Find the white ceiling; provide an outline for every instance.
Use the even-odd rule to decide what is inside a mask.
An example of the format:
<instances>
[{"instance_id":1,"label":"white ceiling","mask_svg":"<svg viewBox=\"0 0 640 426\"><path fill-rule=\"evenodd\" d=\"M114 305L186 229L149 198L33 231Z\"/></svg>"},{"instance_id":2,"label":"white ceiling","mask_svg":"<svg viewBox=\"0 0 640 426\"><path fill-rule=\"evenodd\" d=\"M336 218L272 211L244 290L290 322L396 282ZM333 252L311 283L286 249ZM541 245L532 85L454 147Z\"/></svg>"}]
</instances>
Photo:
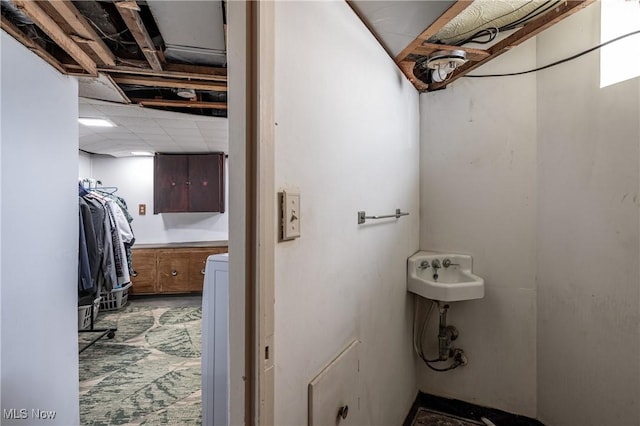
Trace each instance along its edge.
<instances>
[{"instance_id":1,"label":"white ceiling","mask_svg":"<svg viewBox=\"0 0 640 426\"><path fill-rule=\"evenodd\" d=\"M111 128L89 127L79 124L79 148L90 153L111 155L117 157L132 156L131 151L147 151L169 153L228 152L228 118L203 116L165 111L141 107L136 105L127 105L84 98L79 99L79 117L105 118L117 125Z\"/></svg>"},{"instance_id":2,"label":"white ceiling","mask_svg":"<svg viewBox=\"0 0 640 426\"><path fill-rule=\"evenodd\" d=\"M350 3L362 19L376 35L387 51L392 57L396 56L413 41L455 2L451 0L441 1L434 0L424 1L386 0L377 1L367 0L351 0Z\"/></svg>"}]
</instances>

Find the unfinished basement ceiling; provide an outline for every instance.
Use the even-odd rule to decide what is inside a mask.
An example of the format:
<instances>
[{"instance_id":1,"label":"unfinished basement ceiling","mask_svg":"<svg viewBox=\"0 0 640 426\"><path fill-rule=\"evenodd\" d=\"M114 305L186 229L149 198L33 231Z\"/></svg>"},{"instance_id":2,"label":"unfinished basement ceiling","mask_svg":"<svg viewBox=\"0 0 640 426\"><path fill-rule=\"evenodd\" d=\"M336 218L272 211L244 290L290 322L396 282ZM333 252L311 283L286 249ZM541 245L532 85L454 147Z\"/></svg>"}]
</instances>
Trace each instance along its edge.
<instances>
[{"instance_id":1,"label":"unfinished basement ceiling","mask_svg":"<svg viewBox=\"0 0 640 426\"><path fill-rule=\"evenodd\" d=\"M424 2L351 0L349 4L394 59L407 78L421 92L440 90L471 71L515 47L565 18L583 9L596 0L486 0L428 1ZM464 51L466 62L456 68L442 81L432 79L428 63L430 56L440 51L451 52L455 50ZM422 29L418 23L423 20Z\"/></svg>"},{"instance_id":2,"label":"unfinished basement ceiling","mask_svg":"<svg viewBox=\"0 0 640 426\"><path fill-rule=\"evenodd\" d=\"M62 73L80 77L80 96L118 102L139 104L146 107L206 116L227 117L227 81L224 1L104 0L54 0L44 1L22 0L2 0L2 29L15 38Z\"/></svg>"},{"instance_id":3,"label":"unfinished basement ceiling","mask_svg":"<svg viewBox=\"0 0 640 426\"><path fill-rule=\"evenodd\" d=\"M189 121L189 117L222 118L227 116L226 15L225 0L194 1L188 0L0 0L2 7L2 29L62 73L78 77L82 111L104 114L118 125L116 129L93 131L81 128L81 148L91 152L122 156L139 149L157 152L203 152L222 149L200 131L213 125L196 118ZM595 1L591 0L452 0L440 1L370 0L349 0L349 4L394 60L410 82L421 92L443 89L467 73L506 52ZM443 81L434 81L426 64L433 52L453 49L464 50L467 62L452 70ZM162 127L163 119L185 129L185 138L177 138L177 127ZM178 114L177 118L155 116L153 111L157 111ZM113 109L90 100L113 102Z\"/></svg>"}]
</instances>

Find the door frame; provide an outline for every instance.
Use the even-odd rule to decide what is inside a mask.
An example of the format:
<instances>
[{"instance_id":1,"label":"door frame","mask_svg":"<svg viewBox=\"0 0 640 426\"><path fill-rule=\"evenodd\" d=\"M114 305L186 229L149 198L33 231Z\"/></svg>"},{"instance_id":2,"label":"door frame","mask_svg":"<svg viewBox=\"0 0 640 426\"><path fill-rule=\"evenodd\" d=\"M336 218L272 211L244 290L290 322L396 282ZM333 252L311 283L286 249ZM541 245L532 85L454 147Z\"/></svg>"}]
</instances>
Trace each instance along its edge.
<instances>
[{"instance_id":1,"label":"door frame","mask_svg":"<svg viewBox=\"0 0 640 426\"><path fill-rule=\"evenodd\" d=\"M230 214L229 221L230 305L245 308L230 310L230 425L274 425L274 314L275 250L277 226L276 211L274 128L274 1L234 1L228 2L229 42L229 132Z\"/></svg>"}]
</instances>

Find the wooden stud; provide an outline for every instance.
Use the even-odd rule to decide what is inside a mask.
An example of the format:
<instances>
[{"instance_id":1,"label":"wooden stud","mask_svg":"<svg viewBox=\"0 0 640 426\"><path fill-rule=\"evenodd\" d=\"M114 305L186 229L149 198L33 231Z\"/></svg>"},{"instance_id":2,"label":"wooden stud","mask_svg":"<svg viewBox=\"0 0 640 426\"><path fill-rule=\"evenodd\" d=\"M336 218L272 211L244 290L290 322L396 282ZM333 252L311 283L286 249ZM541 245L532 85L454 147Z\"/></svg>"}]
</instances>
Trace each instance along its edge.
<instances>
[{"instance_id":1,"label":"wooden stud","mask_svg":"<svg viewBox=\"0 0 640 426\"><path fill-rule=\"evenodd\" d=\"M155 99L149 99L131 98L131 102L146 106L166 107L181 108L190 108L213 109L227 109L227 102L216 102L171 100Z\"/></svg>"},{"instance_id":2,"label":"wooden stud","mask_svg":"<svg viewBox=\"0 0 640 426\"><path fill-rule=\"evenodd\" d=\"M417 78L413 73L413 69L415 65L415 61L410 61L406 60L399 63L398 65L404 74L411 83L420 91L427 91L428 85Z\"/></svg>"},{"instance_id":3,"label":"wooden stud","mask_svg":"<svg viewBox=\"0 0 640 426\"><path fill-rule=\"evenodd\" d=\"M66 34L53 19L49 16L39 7L35 1L23 0L14 0L14 4L26 15L43 31L78 63L86 71L93 76L97 76L97 68L95 62Z\"/></svg>"},{"instance_id":4,"label":"wooden stud","mask_svg":"<svg viewBox=\"0 0 640 426\"><path fill-rule=\"evenodd\" d=\"M71 38L80 43L87 43L89 48L93 51L102 62L103 65L111 66L115 66L115 57L111 51L70 0L49 0L48 2L73 30L77 34L72 34Z\"/></svg>"},{"instance_id":5,"label":"wooden stud","mask_svg":"<svg viewBox=\"0 0 640 426\"><path fill-rule=\"evenodd\" d=\"M406 59L416 48L438 32L443 27L472 3L470 0L458 0L427 28L412 42L396 56L395 61L399 63Z\"/></svg>"},{"instance_id":6,"label":"wooden stud","mask_svg":"<svg viewBox=\"0 0 640 426\"><path fill-rule=\"evenodd\" d=\"M182 66L175 67L176 64L172 64L166 63L164 71L154 71L148 68L140 68L123 66L111 67L100 67L99 71L108 73L119 74L144 75L159 77L173 78L194 80L223 82L227 82L226 69L222 68L218 68L201 66L191 66L187 65L186 67L198 67L192 70L197 72L173 71L177 69L183 69ZM222 75L221 71L225 72Z\"/></svg>"},{"instance_id":7,"label":"wooden stud","mask_svg":"<svg viewBox=\"0 0 640 426\"><path fill-rule=\"evenodd\" d=\"M135 0L123 0L115 3L116 8L149 64L154 71L162 71L162 64L158 55L157 50L138 12L140 10Z\"/></svg>"},{"instance_id":8,"label":"wooden stud","mask_svg":"<svg viewBox=\"0 0 640 426\"><path fill-rule=\"evenodd\" d=\"M206 66L199 65L177 64L166 64L166 71L169 71L177 73L207 75L210 79L217 78L221 81L227 81L227 68Z\"/></svg>"},{"instance_id":9,"label":"wooden stud","mask_svg":"<svg viewBox=\"0 0 640 426\"><path fill-rule=\"evenodd\" d=\"M226 84L210 83L201 81L197 82L185 80L160 78L158 77L140 77L126 75L124 76L114 76L113 79L117 84L125 84L155 87L178 88L226 92L227 88Z\"/></svg>"},{"instance_id":10,"label":"wooden stud","mask_svg":"<svg viewBox=\"0 0 640 426\"><path fill-rule=\"evenodd\" d=\"M468 62L457 69L446 81L438 83L434 83L429 86L429 91L441 89L464 75L531 38L565 18L570 16L586 7L596 0L580 0L578 1L567 1L559 6L555 11L548 13L529 23L508 37L492 46L487 51L491 54L482 60L477 62Z\"/></svg>"},{"instance_id":11,"label":"wooden stud","mask_svg":"<svg viewBox=\"0 0 640 426\"><path fill-rule=\"evenodd\" d=\"M66 75L66 71L62 64L52 55L39 45L34 42L20 30L15 26L3 15L1 17L1 28L15 39L44 60L61 73Z\"/></svg>"},{"instance_id":12,"label":"wooden stud","mask_svg":"<svg viewBox=\"0 0 640 426\"><path fill-rule=\"evenodd\" d=\"M467 60L472 61L480 61L488 57L490 54L487 50L463 47L464 46L453 46L429 43L425 43L417 47L411 54L423 56L428 56L432 53L439 50L460 50L465 51L467 56Z\"/></svg>"}]
</instances>

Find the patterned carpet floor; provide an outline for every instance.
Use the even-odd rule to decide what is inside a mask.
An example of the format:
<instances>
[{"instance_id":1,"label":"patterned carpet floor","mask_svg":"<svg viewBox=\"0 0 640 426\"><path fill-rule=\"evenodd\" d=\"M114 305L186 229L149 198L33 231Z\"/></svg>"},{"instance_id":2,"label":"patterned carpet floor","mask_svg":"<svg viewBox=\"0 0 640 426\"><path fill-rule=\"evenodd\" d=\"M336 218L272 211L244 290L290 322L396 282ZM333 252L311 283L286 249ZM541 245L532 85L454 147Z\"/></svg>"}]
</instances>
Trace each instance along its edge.
<instances>
[{"instance_id":1,"label":"patterned carpet floor","mask_svg":"<svg viewBox=\"0 0 640 426\"><path fill-rule=\"evenodd\" d=\"M114 339L103 338L80 354L80 412L81 424L100 426L123 425L201 425L201 306L159 307L130 304L120 311L100 313L94 328L118 327ZM91 333L78 334L80 347L95 336Z\"/></svg>"}]
</instances>

